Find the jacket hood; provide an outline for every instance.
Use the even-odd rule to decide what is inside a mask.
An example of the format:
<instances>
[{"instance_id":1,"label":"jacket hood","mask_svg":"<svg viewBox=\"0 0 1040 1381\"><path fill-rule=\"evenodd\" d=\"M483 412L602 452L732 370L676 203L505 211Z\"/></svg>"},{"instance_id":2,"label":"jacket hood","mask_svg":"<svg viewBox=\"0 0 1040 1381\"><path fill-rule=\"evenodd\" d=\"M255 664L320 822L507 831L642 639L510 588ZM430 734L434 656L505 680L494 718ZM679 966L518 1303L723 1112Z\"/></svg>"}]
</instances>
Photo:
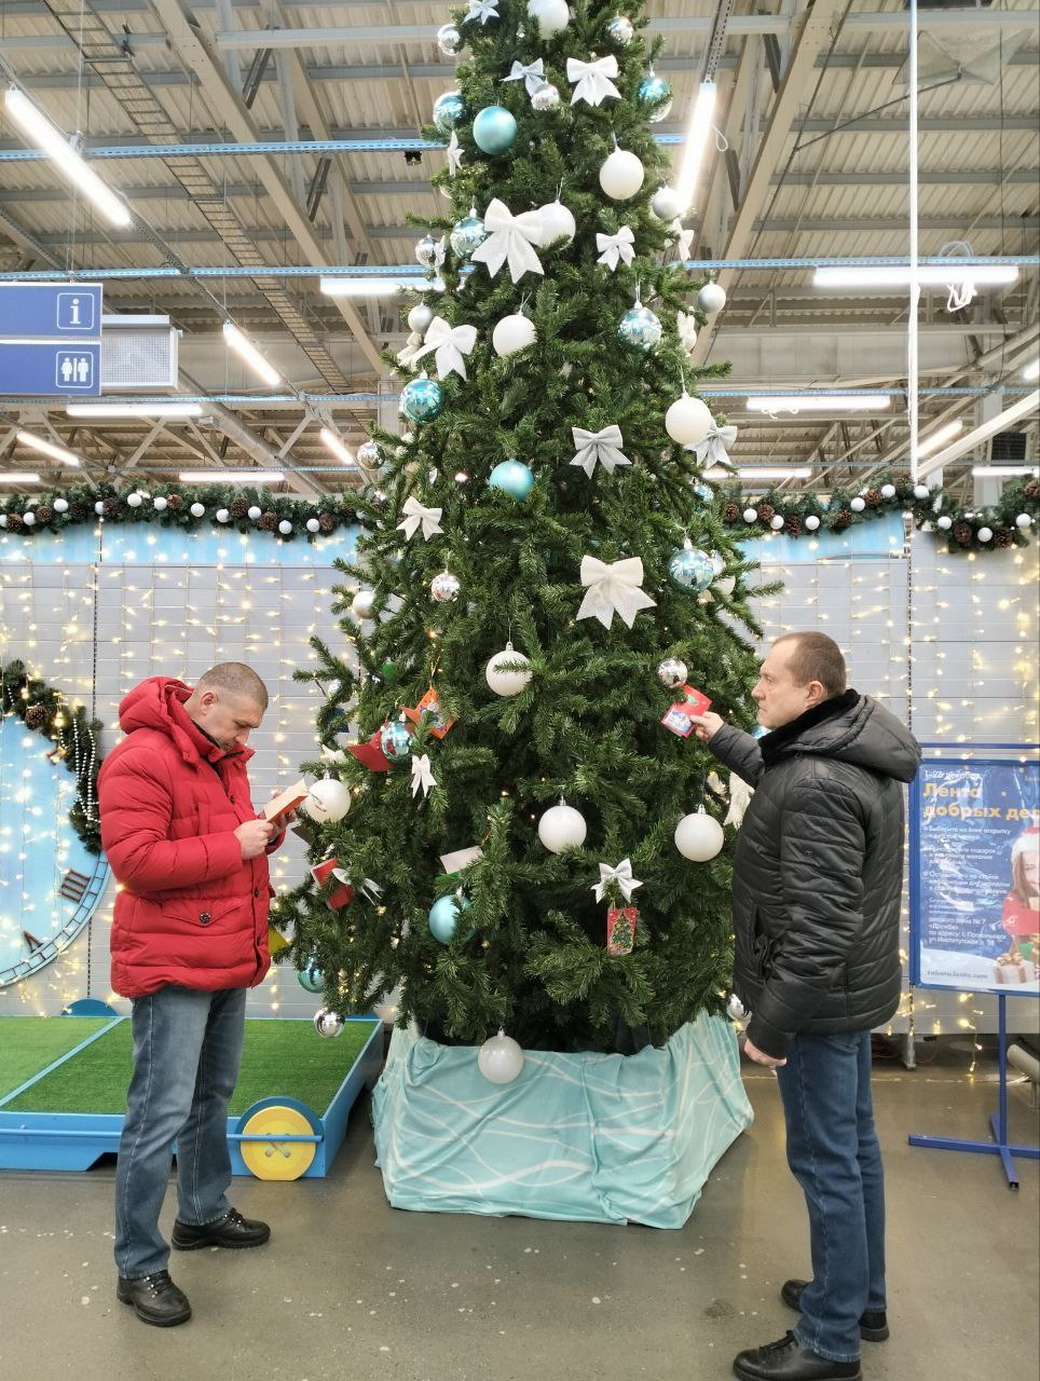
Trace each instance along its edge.
<instances>
[{"instance_id":1,"label":"jacket hood","mask_svg":"<svg viewBox=\"0 0 1040 1381\"><path fill-rule=\"evenodd\" d=\"M140 729L150 729L163 733L172 740L186 761L206 760L216 762L230 755L203 731L186 713L183 706L192 694L192 688L173 678L157 676L147 679L134 688L122 701L119 708L119 721L121 729L128 734ZM246 760L252 756L252 749L238 749L234 756L240 755Z\"/></svg>"},{"instance_id":2,"label":"jacket hood","mask_svg":"<svg viewBox=\"0 0 1040 1381\"><path fill-rule=\"evenodd\" d=\"M849 763L903 782L911 782L916 775L921 757L920 745L901 722L874 699L850 690L815 707L761 740L763 757L767 758L791 752L814 754Z\"/></svg>"}]
</instances>

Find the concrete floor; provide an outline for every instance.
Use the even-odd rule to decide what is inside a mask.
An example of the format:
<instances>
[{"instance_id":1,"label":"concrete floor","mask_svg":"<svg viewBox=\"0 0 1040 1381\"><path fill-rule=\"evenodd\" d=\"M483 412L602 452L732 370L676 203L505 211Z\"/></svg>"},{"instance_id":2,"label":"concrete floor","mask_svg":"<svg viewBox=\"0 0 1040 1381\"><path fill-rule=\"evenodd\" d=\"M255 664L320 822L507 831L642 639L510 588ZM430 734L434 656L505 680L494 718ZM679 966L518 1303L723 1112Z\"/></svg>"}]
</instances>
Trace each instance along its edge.
<instances>
[{"instance_id":1,"label":"concrete floor","mask_svg":"<svg viewBox=\"0 0 1040 1381\"><path fill-rule=\"evenodd\" d=\"M696 1381L728 1377L735 1352L780 1337L794 1319L776 1297L785 1277L808 1273L804 1204L782 1161L782 1120L772 1074L744 1067L757 1121L718 1164L690 1220L682 1231L398 1212L388 1208L376 1168L365 1096L329 1178L285 1184L235 1181L235 1206L274 1225L270 1246L249 1252L173 1253L172 1271L196 1310L191 1323L171 1330L151 1329L115 1300L111 1247L112 1165L84 1174L0 1173L0 1376L89 1381L242 1381L271 1376L287 1381ZM877 1115L888 1173L891 1340L864 1346L864 1381L1038 1381L1038 1161L1019 1159L1020 1191L1009 1192L997 1157L910 1148L909 1131L982 1139L996 1099L992 1062L984 1059L971 1077L967 1043L941 1042L917 1050L934 1061L908 1073L895 1058L874 1062ZM1010 1089L1011 1140L1036 1145L1038 1119L1025 1084Z\"/></svg>"}]
</instances>

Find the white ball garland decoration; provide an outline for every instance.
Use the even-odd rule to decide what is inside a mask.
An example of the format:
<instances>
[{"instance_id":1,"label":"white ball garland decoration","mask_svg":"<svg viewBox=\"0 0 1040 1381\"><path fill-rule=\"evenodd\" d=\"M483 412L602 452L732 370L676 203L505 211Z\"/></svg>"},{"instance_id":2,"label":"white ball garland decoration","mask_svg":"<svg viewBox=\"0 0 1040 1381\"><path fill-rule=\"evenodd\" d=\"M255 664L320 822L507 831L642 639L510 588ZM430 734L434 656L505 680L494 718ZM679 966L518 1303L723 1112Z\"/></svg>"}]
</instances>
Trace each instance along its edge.
<instances>
[{"instance_id":1,"label":"white ball garland decoration","mask_svg":"<svg viewBox=\"0 0 1040 1381\"><path fill-rule=\"evenodd\" d=\"M22 520L25 525L30 527L36 524L36 513L30 510L25 512L22 516Z\"/></svg>"},{"instance_id":2,"label":"white ball garland decoration","mask_svg":"<svg viewBox=\"0 0 1040 1381\"><path fill-rule=\"evenodd\" d=\"M818 515L810 514L804 519L804 525L807 530L813 532L817 530L820 526L821 521Z\"/></svg>"},{"instance_id":3,"label":"white ball garland decoration","mask_svg":"<svg viewBox=\"0 0 1040 1381\"><path fill-rule=\"evenodd\" d=\"M913 493L916 500L922 501L928 499L930 495L930 491L927 485L919 484L914 487Z\"/></svg>"},{"instance_id":4,"label":"white ball garland decoration","mask_svg":"<svg viewBox=\"0 0 1040 1381\"><path fill-rule=\"evenodd\" d=\"M892 499L896 494L896 486L890 483L887 483L882 486L880 491L884 499Z\"/></svg>"},{"instance_id":5,"label":"white ball garland decoration","mask_svg":"<svg viewBox=\"0 0 1040 1381\"><path fill-rule=\"evenodd\" d=\"M163 496L156 496L153 500L153 508L159 512L165 511L168 506L168 500Z\"/></svg>"},{"instance_id":6,"label":"white ball garland decoration","mask_svg":"<svg viewBox=\"0 0 1040 1381\"><path fill-rule=\"evenodd\" d=\"M748 507L743 510L742 516L745 523L751 524L757 521L758 515L757 510L752 507Z\"/></svg>"},{"instance_id":7,"label":"white ball garland decoration","mask_svg":"<svg viewBox=\"0 0 1040 1381\"><path fill-rule=\"evenodd\" d=\"M943 531L948 531L952 526L952 518L948 515L942 515L937 520L936 526Z\"/></svg>"},{"instance_id":8,"label":"white ball garland decoration","mask_svg":"<svg viewBox=\"0 0 1040 1381\"><path fill-rule=\"evenodd\" d=\"M104 516L104 501L99 500L94 503L94 512L99 516ZM33 522L35 522L35 516L33 516Z\"/></svg>"},{"instance_id":9,"label":"white ball garland decoration","mask_svg":"<svg viewBox=\"0 0 1040 1381\"><path fill-rule=\"evenodd\" d=\"M992 540L994 534L992 529L987 526L983 526L978 529L977 535L979 542L987 543Z\"/></svg>"},{"instance_id":10,"label":"white ball garland decoration","mask_svg":"<svg viewBox=\"0 0 1040 1381\"><path fill-rule=\"evenodd\" d=\"M254 522L259 520L262 515L262 509L256 505L251 505L247 511L248 518Z\"/></svg>"},{"instance_id":11,"label":"white ball garland decoration","mask_svg":"<svg viewBox=\"0 0 1040 1381\"><path fill-rule=\"evenodd\" d=\"M126 501L128 506L134 509L141 507L143 503L142 495L138 492L134 491L127 496Z\"/></svg>"},{"instance_id":12,"label":"white ball garland decoration","mask_svg":"<svg viewBox=\"0 0 1040 1381\"><path fill-rule=\"evenodd\" d=\"M859 513L864 511L866 507L865 499L861 496L855 496L850 502L850 509L854 512Z\"/></svg>"},{"instance_id":13,"label":"white ball garland decoration","mask_svg":"<svg viewBox=\"0 0 1040 1381\"><path fill-rule=\"evenodd\" d=\"M190 512L193 517L200 518L204 516L206 511L204 505L199 502L195 502L190 507Z\"/></svg>"},{"instance_id":14,"label":"white ball garland decoration","mask_svg":"<svg viewBox=\"0 0 1040 1381\"><path fill-rule=\"evenodd\" d=\"M56 512L61 513L68 512L69 504L67 500L59 497L54 500L53 507Z\"/></svg>"},{"instance_id":15,"label":"white ball garland decoration","mask_svg":"<svg viewBox=\"0 0 1040 1381\"><path fill-rule=\"evenodd\" d=\"M770 528L775 531L780 531L783 527L786 520L782 514L776 513L770 520Z\"/></svg>"},{"instance_id":16,"label":"white ball garland decoration","mask_svg":"<svg viewBox=\"0 0 1040 1381\"><path fill-rule=\"evenodd\" d=\"M544 847L553 854L558 854L567 849L580 847L584 843L587 833L587 823L579 811L569 806L562 799L559 804L548 809L539 819L537 829L539 838Z\"/></svg>"},{"instance_id":17,"label":"white ball garland decoration","mask_svg":"<svg viewBox=\"0 0 1040 1381\"><path fill-rule=\"evenodd\" d=\"M1015 523L1018 528L1024 531L1029 529L1033 523L1032 517L1026 513L1019 513L1015 519ZM57 508L57 501L54 506Z\"/></svg>"},{"instance_id":18,"label":"white ball garland decoration","mask_svg":"<svg viewBox=\"0 0 1040 1381\"><path fill-rule=\"evenodd\" d=\"M293 531L293 526L290 520L284 519L278 523L278 530L281 535L290 535Z\"/></svg>"},{"instance_id":19,"label":"white ball garland decoration","mask_svg":"<svg viewBox=\"0 0 1040 1381\"><path fill-rule=\"evenodd\" d=\"M316 517L312 517L306 520L306 528L309 533L318 533L320 530L320 522Z\"/></svg>"},{"instance_id":20,"label":"white ball garland decoration","mask_svg":"<svg viewBox=\"0 0 1040 1381\"><path fill-rule=\"evenodd\" d=\"M221 508L216 511L215 515L216 521L222 524L226 524L230 519L229 509Z\"/></svg>"}]
</instances>

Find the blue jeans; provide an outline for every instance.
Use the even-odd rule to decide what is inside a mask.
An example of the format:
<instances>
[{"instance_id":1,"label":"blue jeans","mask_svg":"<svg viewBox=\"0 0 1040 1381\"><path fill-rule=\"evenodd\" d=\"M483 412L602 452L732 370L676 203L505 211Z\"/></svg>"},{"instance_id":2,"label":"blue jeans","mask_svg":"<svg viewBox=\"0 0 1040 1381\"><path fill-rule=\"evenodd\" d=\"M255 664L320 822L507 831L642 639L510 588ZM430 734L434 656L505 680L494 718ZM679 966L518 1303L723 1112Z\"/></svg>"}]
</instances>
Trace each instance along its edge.
<instances>
[{"instance_id":1,"label":"blue jeans","mask_svg":"<svg viewBox=\"0 0 1040 1381\"><path fill-rule=\"evenodd\" d=\"M884 1193L881 1154L874 1125L871 1091L871 1037L869 1031L797 1036L784 1066L776 1070L786 1119L788 1165L804 1191L808 1207L813 1278L800 1297L801 1319L794 1332L799 1343L832 1360L851 1361L860 1356L859 1318L862 1312L886 1309L884 1246Z\"/></svg>"},{"instance_id":2,"label":"blue jeans","mask_svg":"<svg viewBox=\"0 0 1040 1381\"><path fill-rule=\"evenodd\" d=\"M167 1186L175 1141L177 1145L178 1219L193 1226L215 1221L227 1214L231 1168L227 1137L227 1108L237 1080L243 1043L246 990L237 988L207 993L170 984L153 994L133 1000L134 1069L127 1100L128 1110L119 1145L116 1178L115 1259L119 1275L132 1280L165 1269L171 1249L159 1231L158 1220Z\"/></svg>"}]
</instances>

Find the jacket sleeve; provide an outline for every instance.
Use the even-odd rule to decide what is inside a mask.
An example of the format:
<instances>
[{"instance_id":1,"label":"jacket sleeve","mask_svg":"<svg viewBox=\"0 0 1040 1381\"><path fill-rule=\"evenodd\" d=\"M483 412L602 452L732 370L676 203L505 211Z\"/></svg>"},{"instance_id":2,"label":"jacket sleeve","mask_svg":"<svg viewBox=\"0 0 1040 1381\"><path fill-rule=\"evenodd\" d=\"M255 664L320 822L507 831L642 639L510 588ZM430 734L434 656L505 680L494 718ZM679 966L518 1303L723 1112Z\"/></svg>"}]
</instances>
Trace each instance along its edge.
<instances>
[{"instance_id":1,"label":"jacket sleeve","mask_svg":"<svg viewBox=\"0 0 1040 1381\"><path fill-rule=\"evenodd\" d=\"M707 747L722 762L752 787L756 787L763 770L762 754L758 741L751 735L729 725L722 725L707 743Z\"/></svg>"},{"instance_id":2,"label":"jacket sleeve","mask_svg":"<svg viewBox=\"0 0 1040 1381\"><path fill-rule=\"evenodd\" d=\"M864 928L862 875L866 838L861 805L852 794L813 782L792 791L782 805L780 861L781 896L778 900L783 914L783 930L771 958L770 968L747 1029L748 1038L763 1052L779 1059L785 1057L793 1036L804 1027L835 984L843 981L845 958L861 936Z\"/></svg>"},{"instance_id":3,"label":"jacket sleeve","mask_svg":"<svg viewBox=\"0 0 1040 1381\"><path fill-rule=\"evenodd\" d=\"M98 791L103 847L118 881L136 893L150 893L192 886L229 875L242 867L241 847L232 830L178 839L169 838L173 812L172 788L162 759L152 752L126 753L105 763L99 776Z\"/></svg>"}]
</instances>

